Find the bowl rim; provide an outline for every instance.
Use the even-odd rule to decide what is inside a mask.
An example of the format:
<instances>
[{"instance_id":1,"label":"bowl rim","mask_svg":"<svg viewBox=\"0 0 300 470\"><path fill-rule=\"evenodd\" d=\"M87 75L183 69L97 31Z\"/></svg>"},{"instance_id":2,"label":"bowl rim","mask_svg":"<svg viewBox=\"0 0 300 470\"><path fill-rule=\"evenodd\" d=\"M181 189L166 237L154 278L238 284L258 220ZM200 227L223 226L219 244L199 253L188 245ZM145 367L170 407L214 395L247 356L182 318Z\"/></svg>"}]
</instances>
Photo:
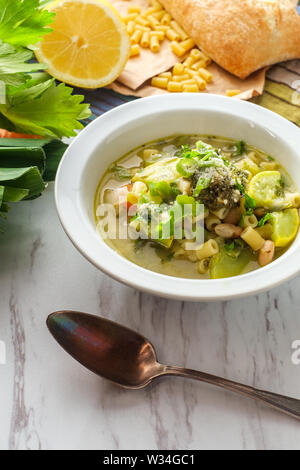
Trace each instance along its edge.
<instances>
[{"instance_id":1,"label":"bowl rim","mask_svg":"<svg viewBox=\"0 0 300 470\"><path fill-rule=\"evenodd\" d=\"M109 125L117 119L121 126L130 121L144 116L146 107L148 115L164 110L164 106L178 111L182 108L196 110L198 106L207 107L215 111L246 115L249 121L263 125L276 134L274 127L280 130L280 136L283 141L296 144L300 136L300 132L297 126L279 115L267 109L248 102L213 94L178 93L178 94L154 96L132 101L113 109L98 117L79 133L67 149L61 161L57 172L55 184L55 200L58 216L65 232L79 252L95 266L103 272L116 280L133 288L166 298L191 301L217 301L243 297L250 295L255 295L275 287L297 275L300 271L300 251L293 244L286 253L266 267L235 277L215 280L191 279L179 278L153 272L137 265L123 257L112 249L101 239L100 235L78 226L80 218L78 207L78 200L72 198L78 189L68 174L70 161L78 179L81 175L93 152L83 155L76 154L76 148L80 146L92 136L95 129L105 124ZM96 234L101 256L96 257L89 242ZM261 122L268 122L267 126Z\"/></svg>"}]
</instances>

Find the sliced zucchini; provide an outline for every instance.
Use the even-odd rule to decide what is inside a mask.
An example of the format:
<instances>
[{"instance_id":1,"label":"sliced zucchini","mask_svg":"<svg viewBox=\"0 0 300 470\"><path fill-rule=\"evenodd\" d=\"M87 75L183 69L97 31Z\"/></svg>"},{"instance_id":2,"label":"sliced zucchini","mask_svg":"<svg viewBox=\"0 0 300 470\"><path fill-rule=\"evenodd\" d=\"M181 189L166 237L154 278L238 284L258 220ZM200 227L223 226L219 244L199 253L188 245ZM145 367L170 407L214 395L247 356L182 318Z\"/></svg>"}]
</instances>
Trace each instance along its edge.
<instances>
[{"instance_id":1,"label":"sliced zucchini","mask_svg":"<svg viewBox=\"0 0 300 470\"><path fill-rule=\"evenodd\" d=\"M241 251L240 255L236 259L228 255L224 247L213 257L210 264L210 279L218 279L231 277L236 276L242 274L249 262L253 259L253 255L250 249L246 247Z\"/></svg>"},{"instance_id":2,"label":"sliced zucchini","mask_svg":"<svg viewBox=\"0 0 300 470\"><path fill-rule=\"evenodd\" d=\"M173 159L161 160L153 164L148 166L141 171L135 174L132 180L133 182L138 181L142 181L146 183L152 182L154 183L165 182L169 183L174 181L181 176L177 171L176 166L179 160L178 158L171 158Z\"/></svg>"},{"instance_id":3,"label":"sliced zucchini","mask_svg":"<svg viewBox=\"0 0 300 470\"><path fill-rule=\"evenodd\" d=\"M272 213L271 223L273 227L272 239L274 242L276 247L285 247L289 245L293 241L296 236L299 229L299 215L297 209L288 209L281 211Z\"/></svg>"},{"instance_id":4,"label":"sliced zucchini","mask_svg":"<svg viewBox=\"0 0 300 470\"><path fill-rule=\"evenodd\" d=\"M264 171L255 175L250 182L248 190L248 194L255 199L257 207L263 207L272 210L281 209L287 206L285 195L282 185L281 175L279 171Z\"/></svg>"}]
</instances>

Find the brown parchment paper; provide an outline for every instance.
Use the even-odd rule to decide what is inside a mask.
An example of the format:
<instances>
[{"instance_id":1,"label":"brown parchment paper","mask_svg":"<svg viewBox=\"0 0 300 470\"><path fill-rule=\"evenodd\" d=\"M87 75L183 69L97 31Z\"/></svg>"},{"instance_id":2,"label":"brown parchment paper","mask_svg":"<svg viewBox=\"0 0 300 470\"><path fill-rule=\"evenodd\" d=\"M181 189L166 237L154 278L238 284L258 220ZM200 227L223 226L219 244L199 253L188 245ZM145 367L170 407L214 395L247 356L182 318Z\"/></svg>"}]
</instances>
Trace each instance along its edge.
<instances>
[{"instance_id":1,"label":"brown parchment paper","mask_svg":"<svg viewBox=\"0 0 300 470\"><path fill-rule=\"evenodd\" d=\"M150 83L152 77L168 70L179 61L178 57L174 55L170 47L170 42L166 40L162 43L160 52L156 55L148 49L141 48L141 52L140 56L129 59L127 65L117 81L108 87L121 94L142 97L165 94L169 92L164 90L152 87ZM211 71L214 77L212 83L208 84L206 92L211 93L225 95L228 88L242 91L236 98L247 100L255 96L262 94L264 89L266 69L261 70L253 74L245 80L240 79L227 72L216 64L214 63L207 68ZM127 9L130 4L141 5L142 11L149 7L149 0L109 0L120 13L123 16L127 14Z\"/></svg>"}]
</instances>

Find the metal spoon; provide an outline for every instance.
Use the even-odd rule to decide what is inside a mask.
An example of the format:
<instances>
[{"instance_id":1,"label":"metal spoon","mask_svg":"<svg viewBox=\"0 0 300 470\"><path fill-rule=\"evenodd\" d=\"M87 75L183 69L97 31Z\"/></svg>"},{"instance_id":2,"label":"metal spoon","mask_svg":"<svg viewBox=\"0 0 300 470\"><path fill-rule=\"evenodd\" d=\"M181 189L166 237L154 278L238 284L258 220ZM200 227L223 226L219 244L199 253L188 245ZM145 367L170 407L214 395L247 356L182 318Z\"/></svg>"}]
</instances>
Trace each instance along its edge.
<instances>
[{"instance_id":1,"label":"metal spoon","mask_svg":"<svg viewBox=\"0 0 300 470\"><path fill-rule=\"evenodd\" d=\"M140 389L145 387L156 378L166 375L173 375L197 380L218 386L231 391L259 400L276 409L295 418L300 419L300 400L261 390L222 378L198 371L182 368L163 365L158 362L154 347L145 337L121 325L100 317L72 311L59 311L48 316L47 325L50 331L59 344L72 356L83 365L93 372L127 389Z\"/></svg>"}]
</instances>

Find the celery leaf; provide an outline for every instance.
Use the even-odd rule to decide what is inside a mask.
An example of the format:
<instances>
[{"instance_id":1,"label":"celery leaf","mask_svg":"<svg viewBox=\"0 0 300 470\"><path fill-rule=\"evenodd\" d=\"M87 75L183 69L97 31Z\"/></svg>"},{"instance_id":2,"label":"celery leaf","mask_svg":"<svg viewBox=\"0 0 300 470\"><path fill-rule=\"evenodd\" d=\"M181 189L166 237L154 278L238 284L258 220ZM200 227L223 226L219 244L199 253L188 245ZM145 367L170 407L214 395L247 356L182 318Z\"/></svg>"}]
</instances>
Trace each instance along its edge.
<instances>
[{"instance_id":1,"label":"celery leaf","mask_svg":"<svg viewBox=\"0 0 300 470\"><path fill-rule=\"evenodd\" d=\"M16 87L25 83L28 78L26 73L35 71L40 70L44 67L42 64L30 63L26 63L31 59L33 55L31 51L21 48L16 48L9 44L0 42L0 80L6 85L11 85Z\"/></svg>"},{"instance_id":2,"label":"celery leaf","mask_svg":"<svg viewBox=\"0 0 300 470\"><path fill-rule=\"evenodd\" d=\"M83 129L83 125L78 121L90 116L89 104L82 103L84 96L80 95L72 95L73 89L63 84L56 85L52 78L48 80L37 84L33 80L31 87L29 82L19 89L9 88L7 104L0 104L0 111L15 127L19 131L44 136L49 136L58 138L76 136L75 130Z\"/></svg>"},{"instance_id":3,"label":"celery leaf","mask_svg":"<svg viewBox=\"0 0 300 470\"><path fill-rule=\"evenodd\" d=\"M16 46L27 46L36 44L43 36L43 35L52 31L48 26L53 22L55 14L47 11L39 9L40 5L39 0L0 0L0 37L2 41L7 42Z\"/></svg>"}]
</instances>

